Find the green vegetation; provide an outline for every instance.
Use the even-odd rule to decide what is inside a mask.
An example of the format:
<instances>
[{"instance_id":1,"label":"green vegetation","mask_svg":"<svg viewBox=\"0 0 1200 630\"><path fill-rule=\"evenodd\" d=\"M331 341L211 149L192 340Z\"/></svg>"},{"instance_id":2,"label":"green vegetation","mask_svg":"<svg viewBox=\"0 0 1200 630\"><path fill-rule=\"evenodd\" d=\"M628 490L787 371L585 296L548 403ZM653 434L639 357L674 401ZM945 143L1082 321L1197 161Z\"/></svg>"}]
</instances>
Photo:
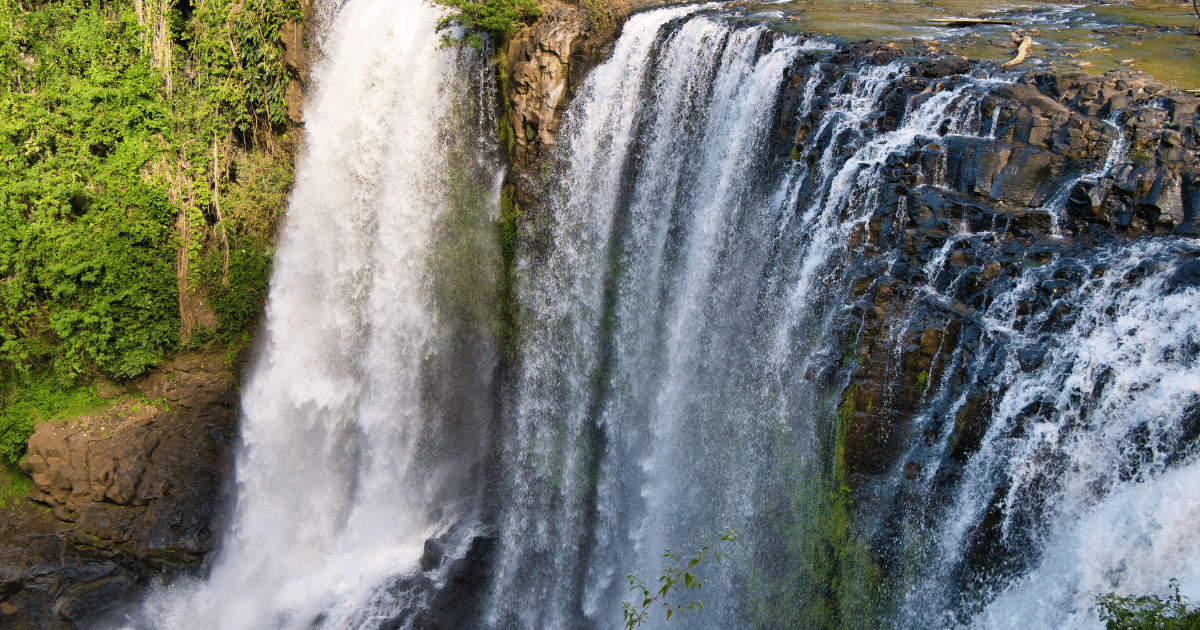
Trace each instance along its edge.
<instances>
[{"instance_id":1,"label":"green vegetation","mask_svg":"<svg viewBox=\"0 0 1200 630\"><path fill-rule=\"evenodd\" d=\"M24 454L28 437L37 426L49 420L75 417L106 406L91 387L64 384L54 373L45 370L40 372L11 374L0 389L0 471L0 509L13 504L29 492L31 481L16 465L20 457Z\"/></svg>"},{"instance_id":2,"label":"green vegetation","mask_svg":"<svg viewBox=\"0 0 1200 630\"><path fill-rule=\"evenodd\" d=\"M24 497L28 495L32 487L32 480L13 464L3 464L0 468L0 510L15 505Z\"/></svg>"},{"instance_id":3,"label":"green vegetation","mask_svg":"<svg viewBox=\"0 0 1200 630\"><path fill-rule=\"evenodd\" d=\"M285 95L294 72L285 65L280 30L286 22L302 19L297 0L32 0L0 0L0 278L0 380L7 388L0 406L0 458L11 464L20 456L33 423L54 405L77 405L83 385L100 373L120 380L137 377L178 347L217 338L226 342L251 325L264 300L275 228L291 184L292 150Z\"/></svg>"},{"instance_id":4,"label":"green vegetation","mask_svg":"<svg viewBox=\"0 0 1200 630\"><path fill-rule=\"evenodd\" d=\"M4 388L0 418L0 463L15 464L24 452L26 439L36 426L53 418L74 417L102 407L106 404L97 396L93 388L84 386L65 385L52 373L15 374Z\"/></svg>"},{"instance_id":5,"label":"green vegetation","mask_svg":"<svg viewBox=\"0 0 1200 630\"><path fill-rule=\"evenodd\" d=\"M519 233L519 223L522 217L522 210L514 198L514 187L510 184L503 187L501 196L500 219L497 226L500 254L501 268L498 280L498 337L501 351L510 359L517 356L520 337L520 316L515 284L515 270Z\"/></svg>"},{"instance_id":6,"label":"green vegetation","mask_svg":"<svg viewBox=\"0 0 1200 630\"><path fill-rule=\"evenodd\" d=\"M602 30L608 29L612 23L612 19L608 12L603 0L580 0L579 5L587 11L590 24L594 28Z\"/></svg>"},{"instance_id":7,"label":"green vegetation","mask_svg":"<svg viewBox=\"0 0 1200 630\"><path fill-rule=\"evenodd\" d=\"M1169 584L1175 595L1170 595L1164 600L1154 595L1119 597L1114 592L1098 597L1098 603L1101 609L1099 615L1101 620L1106 622L1106 630L1200 630L1200 607L1188 606L1190 601L1180 596L1178 581L1173 578Z\"/></svg>"},{"instance_id":8,"label":"green vegetation","mask_svg":"<svg viewBox=\"0 0 1200 630\"><path fill-rule=\"evenodd\" d=\"M485 36L497 42L516 33L524 25L531 24L539 18L542 13L535 0L435 0L438 4L452 9L451 13L440 20L437 26L438 32L460 26L463 30L461 37L455 38L448 34L443 34L443 43L447 45L464 44L477 49L482 48Z\"/></svg>"},{"instance_id":9,"label":"green vegetation","mask_svg":"<svg viewBox=\"0 0 1200 630\"><path fill-rule=\"evenodd\" d=\"M786 562L768 561L755 569L750 590L750 608L755 627L764 630L791 628L833 629L884 628L891 598L882 572L854 527L855 506L845 459L846 438L860 391L856 384L849 384L839 396L831 391L821 406L827 411L818 417L830 419L818 426L819 444L817 458L798 457L794 433L782 430L774 436L779 472L787 498L779 505L763 506L776 536L786 543Z\"/></svg>"},{"instance_id":10,"label":"green vegetation","mask_svg":"<svg viewBox=\"0 0 1200 630\"><path fill-rule=\"evenodd\" d=\"M218 318L215 331L198 330L193 341L203 340L210 333L223 344L231 344L239 334L248 329L261 311L266 297L271 267L271 247L259 236L245 236L231 242L231 249L227 253L214 248L201 262L201 285L209 297L209 305Z\"/></svg>"},{"instance_id":11,"label":"green vegetation","mask_svg":"<svg viewBox=\"0 0 1200 630\"><path fill-rule=\"evenodd\" d=\"M671 562L663 570L658 582L659 586L653 591L633 574L628 575L630 590L641 595L641 603L623 602L624 627L630 630L645 623L651 610L661 607L665 610L665 617L668 621L676 612L685 617L687 612L703 609L703 603L698 599L690 600L685 604L670 604L667 597L681 589L692 594L708 582L695 572L699 565L712 561L719 562L730 553L721 549L720 544L734 542L738 536L727 527L719 536L716 546L708 545L706 537L701 538L703 546L685 563L668 548L663 556Z\"/></svg>"}]
</instances>

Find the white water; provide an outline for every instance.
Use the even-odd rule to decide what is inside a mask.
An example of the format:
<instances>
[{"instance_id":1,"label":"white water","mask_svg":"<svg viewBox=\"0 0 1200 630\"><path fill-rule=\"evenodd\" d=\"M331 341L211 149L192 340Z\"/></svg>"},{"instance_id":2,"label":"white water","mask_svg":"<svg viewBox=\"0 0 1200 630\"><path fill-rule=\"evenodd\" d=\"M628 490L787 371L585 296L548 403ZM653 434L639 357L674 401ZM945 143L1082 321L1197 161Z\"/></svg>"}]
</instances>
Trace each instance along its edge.
<instances>
[{"instance_id":1,"label":"white water","mask_svg":"<svg viewBox=\"0 0 1200 630\"><path fill-rule=\"evenodd\" d=\"M1049 213L1052 219L1051 230L1052 235L1056 237L1062 237L1062 225L1066 220L1065 213L1067 203L1076 185L1084 182L1095 184L1103 177L1110 175L1119 164L1126 160L1129 147L1129 140L1124 130L1119 124L1120 112L1118 111L1109 116L1104 122L1108 126L1113 129L1116 136L1109 148L1104 163L1095 171L1083 174L1073 180L1061 185L1056 194L1045 202L1041 208L1045 212Z\"/></svg>"},{"instance_id":2,"label":"white water","mask_svg":"<svg viewBox=\"0 0 1200 630\"><path fill-rule=\"evenodd\" d=\"M664 548L686 552L727 526L744 532L732 562L709 569L705 613L686 624L704 629L803 624L804 593L816 593L802 553L817 506L807 484L824 474L817 454L848 374L839 371L847 265L866 248L870 222L895 213L898 226L908 219L905 207L881 208L889 159L941 144L945 135L983 138L980 99L1002 81L959 76L913 98L890 130L877 129L885 97L907 70L903 63L861 67L831 82L820 65L795 65L805 46L784 36L762 45L763 32L674 9L634 16L609 61L589 75L567 115L552 247L546 261L524 260L520 278L526 340L503 444L506 487L499 525L502 551L486 622L492 628L618 627L628 572L651 581L660 573ZM1076 261L1098 277L1063 299L1083 313L1073 328L1056 332L1044 366L1027 374L1003 355L998 371L983 351L970 370L1003 395L985 443L950 491L950 505L909 541L913 565L898 583L898 621L917 627L981 626L1051 628L1094 621L1090 592L1166 586L1168 575L1198 564L1185 525L1197 514L1188 495L1158 504L1156 493L1183 489L1191 464L1153 455L1134 482L1114 477L1127 458L1120 446L1152 409L1150 452L1180 433L1198 379L1186 349L1195 333L1191 288L1165 299L1155 279L1123 284L1123 274L1145 256L1158 257L1158 277L1171 274L1171 244L1130 247ZM1013 573L962 584L957 578L989 502L1004 482L1008 484L1005 563L1025 563ZM981 316L985 348L999 339L1017 349L1046 337L1014 330L1015 304L1058 269L1033 266ZM767 152L785 67L800 72L794 116L811 118L812 130L785 170ZM931 283L915 297L952 306L955 286L935 286L956 246L969 240L1010 245L1012 236L997 226L973 233L964 216L922 267ZM1059 414L1016 439L1009 436L1025 396L1055 397ZM945 419L933 448L951 451L955 413L966 403L934 385L929 393ZM1077 402L1105 365L1122 375L1099 402ZM1108 423L1077 426L1081 403L1115 416ZM898 366L908 334L900 320L890 339ZM916 184L945 189L935 162ZM1123 155L1119 142L1096 175L1102 178ZM969 354L961 347L943 347L957 365ZM886 496L900 485L881 480L874 491ZM886 500L867 496L862 508L888 507ZM865 529L888 515L860 514ZM877 254L897 266L902 252ZM814 114L818 87L828 101ZM1059 595L1044 595L1049 583L1061 585ZM670 627L658 616L649 627ZM1092 553L1100 543L1115 551Z\"/></svg>"},{"instance_id":3,"label":"white water","mask_svg":"<svg viewBox=\"0 0 1200 630\"><path fill-rule=\"evenodd\" d=\"M618 627L628 572L654 581L664 548L687 551L727 526L743 532L779 509L801 523L813 518L795 498L813 474L822 413L832 413L824 387L808 373L826 370L838 342L832 337L847 248L879 204L879 181L888 158L944 134L977 135L982 124L974 101L994 83L964 79L913 103L892 132L875 129L881 98L905 71L903 64L869 66L842 76L794 166L781 173L768 170L771 124L786 68L806 49L800 41L782 37L763 47L764 28L735 28L702 15L671 25L687 8L639 14L628 22L611 59L591 72L568 112L555 217L554 243L547 261L525 261L520 277L524 340L520 375L504 438L505 500L499 524L502 551L486 622L493 628ZM754 596L775 597L772 607L799 608L748 575L760 557L787 557L789 543L767 532L742 537L740 560L711 569L705 600L718 602L690 624L710 628L747 627ZM808 116L824 69L817 64L804 70L797 116Z\"/></svg>"},{"instance_id":4,"label":"white water","mask_svg":"<svg viewBox=\"0 0 1200 630\"><path fill-rule=\"evenodd\" d=\"M489 352L457 356L471 344L446 267L458 267L446 178L451 169L462 60L435 45L436 12L422 4L351 0L329 18L306 125L309 134L273 279L264 349L245 391L236 509L223 549L206 581L178 583L153 595L137 628L218 630L405 627L446 578L439 569L420 579L416 566L425 538L440 537L457 557L475 532L499 539L482 624L507 630L620 627L627 572L654 582L666 547L685 553L728 525L743 533L731 562L706 569L705 613L686 624L713 630L775 624L797 626L822 574L805 565L815 533L829 424L850 374L843 362L848 267L867 247L871 220L894 213L903 227L908 207L880 208L888 162L953 135L980 136L979 99L997 82L957 76L910 100L887 131L878 126L888 91L907 72L904 64L866 65L832 79L821 65L794 63L812 45L727 23L682 7L636 15L626 24L610 60L593 70L570 106L553 178L553 241L544 259L526 253L517 269L522 341L519 369L504 396L496 478L485 480L496 519L478 526L473 469L485 451L487 404L460 400L490 397ZM981 379L999 395L994 423L956 485L944 491L949 504L917 539L898 601L900 621L915 627L1084 627L1092 620L1091 591L1161 589L1170 576L1200 584L1198 546L1187 530L1199 515L1194 455L1173 443L1197 389L1195 287L1166 290L1179 250L1198 246L1175 240L1030 268L980 318L982 346L1003 342L999 369ZM1003 535L1028 563L1014 578L957 583L977 524L1005 482ZM1091 278L1063 297L1080 312L1071 327L1044 333L1017 305L1058 269L1081 266ZM784 117L812 117L813 126L794 163L769 152L785 72L799 72L800 100ZM918 288L919 298L951 303L954 289L936 284L959 243L1006 239L1002 229L970 233L965 217L923 267L931 286ZM945 377L928 395L949 407L934 448L950 449L957 401ZM1034 344L1049 344L1046 362L1026 372L1012 354ZM1030 420L1022 412L1033 399L1053 400L1058 415ZM1155 265L1145 279L1125 279L1144 260ZM916 185L945 186L937 166ZM996 368L981 351L970 374ZM899 324L892 340L899 359L907 330ZM901 253L879 255L897 266Z\"/></svg>"},{"instance_id":5,"label":"white water","mask_svg":"<svg viewBox=\"0 0 1200 630\"><path fill-rule=\"evenodd\" d=\"M1185 441L1200 402L1200 312L1195 308L1200 292L1195 286L1174 286L1170 280L1182 264L1176 253L1197 251L1200 242L1166 240L1116 248L1086 260L1063 260L1028 272L988 310L986 335L1007 342L1009 352L1001 373L990 378L988 387L1005 393L996 404L996 416L979 452L970 460L948 521L940 530L937 568L930 583L913 590L909 602L923 618L946 604L929 602L929 593L942 590L966 551L970 531L985 513L999 479L1008 479L1003 498L1002 537L1039 556L1031 571L1009 584L977 584L983 599L997 598L969 625L980 628L1091 628L1097 625L1096 595L1107 593L1166 595L1170 578L1181 580L1184 596L1200 596L1200 540L1193 534L1200 517L1200 495L1193 490L1200 468L1194 448ZM1094 277L1075 290L1055 298L1076 310L1075 323L1061 333L1046 329L1044 317L1021 315L1020 302L1062 268ZM1023 370L1016 355L1029 347L1047 347L1045 362L1038 370ZM1029 416L1033 404L1052 405L1053 413ZM1039 513L1030 529L1029 513Z\"/></svg>"},{"instance_id":6,"label":"white water","mask_svg":"<svg viewBox=\"0 0 1200 630\"><path fill-rule=\"evenodd\" d=\"M472 505L446 499L463 482L464 470L483 451L484 431L463 430L453 448L431 454L449 432L421 382L448 344L451 330L435 306L433 258L439 223L450 212L443 183L448 163L446 131L457 132L447 115L456 96L468 88L457 52L440 48L434 29L440 10L420 0L351 0L337 7L327 6L320 59L312 73L313 92L305 111L305 145L278 249L266 312L265 342L242 392L241 444L236 461L236 506L219 555L206 581L178 583L151 595L139 626L175 630L236 630L376 627L410 602L379 593L387 581L414 570L427 537L442 534L456 520L470 525Z\"/></svg>"}]
</instances>

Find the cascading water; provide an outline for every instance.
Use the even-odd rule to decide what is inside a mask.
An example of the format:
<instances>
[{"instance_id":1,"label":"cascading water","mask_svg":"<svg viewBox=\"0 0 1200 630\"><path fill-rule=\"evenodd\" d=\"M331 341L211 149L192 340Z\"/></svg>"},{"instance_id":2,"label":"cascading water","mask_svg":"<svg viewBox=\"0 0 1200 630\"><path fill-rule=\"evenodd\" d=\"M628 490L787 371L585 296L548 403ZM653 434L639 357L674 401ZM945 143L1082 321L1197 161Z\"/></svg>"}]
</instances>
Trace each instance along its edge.
<instances>
[{"instance_id":1,"label":"cascading water","mask_svg":"<svg viewBox=\"0 0 1200 630\"><path fill-rule=\"evenodd\" d=\"M967 369L968 374L986 373L984 388L996 395L996 413L977 453L968 461L936 541L929 577L908 594L909 620L963 613L945 600L965 573L975 601L997 599L969 624L975 627L1087 627L1095 622L1095 596L1100 593L1161 591L1170 577L1192 586L1200 579L1194 560L1200 550L1191 530L1200 510L1200 498L1186 486L1199 472L1194 459L1200 407L1200 316L1194 308L1200 293L1194 279L1200 244L1193 240L1165 240L1060 260L1028 270L988 309L982 333L985 343L1003 347L998 362L984 351ZM1034 568L1026 574L996 561L991 572L970 566L965 556L978 551L980 531L972 531L990 510L1000 518L992 545L1017 547L1035 556L1015 559ZM1050 309L1029 313L1027 297L1047 285L1062 287ZM1021 575L1010 583L992 581L1007 572ZM966 401L959 401L947 411L957 413Z\"/></svg>"},{"instance_id":2,"label":"cascading water","mask_svg":"<svg viewBox=\"0 0 1200 630\"><path fill-rule=\"evenodd\" d=\"M962 178L961 157L948 158L950 146L990 147L1002 142L1002 110L989 99L1016 77L950 75L912 87L904 62L822 65L812 42L725 20L703 9L669 9L631 17L609 60L591 73L568 110L549 209L555 221L549 254L531 253L518 266L523 336L520 370L505 398L498 558L485 625L495 628L618 627L629 574L656 580L666 547L684 553L727 526L742 533L730 562L708 568L707 609L688 625L715 628L763 627L1086 627L1095 620L1093 592L1162 589L1173 574L1195 583L1196 546L1181 528L1197 516L1200 501L1184 496L1156 507L1155 500L1193 477L1197 393L1195 288L1183 280L1200 245L1189 239L1087 248L1054 244L1064 201L1077 183L1105 177L1124 156L1125 141L1110 118L1104 155L1049 176L1040 206L977 217L947 181ZM950 197L957 218L937 224L925 202ZM904 382L906 366L929 351L915 382ZM924 284L900 291L884 280L904 275ZM1052 257L1026 244L1031 238L1063 249ZM1120 550L1088 557L1089 539ZM1024 296L1053 284L1050 298L1033 303ZM986 434L968 423L987 406ZM931 320L948 322L953 334L930 333ZM893 296L873 309L860 296ZM991 285L982 302L962 297ZM858 406L873 395L885 409Z\"/></svg>"},{"instance_id":3,"label":"cascading water","mask_svg":"<svg viewBox=\"0 0 1200 630\"><path fill-rule=\"evenodd\" d=\"M550 191L531 230L552 232L552 240L521 250L515 272L521 346L492 383L495 250L489 217L495 173L482 134L484 78L464 76L473 61L435 45L436 10L420 4L351 0L330 14L306 122L308 136L274 276L261 358L242 396L245 414L232 528L208 578L160 589L146 604L138 628L492 628L510 630L619 628L629 572L653 583L667 547L684 554L728 526L740 533L728 562L704 567L706 610L687 623L703 628L1086 627L1095 617L1091 592L1160 590L1171 576L1199 586L1200 546L1185 530L1200 514L1197 465L1200 241L1075 235L1069 203L1079 182L1097 184L1125 157L1119 129L1095 134L1105 153L1047 172L1036 193L1011 209L1001 197L1020 193L996 158L1036 150L1010 145L1015 114L1000 96L1016 79L985 72L919 74L896 55L844 54L825 43L728 20L712 7L670 8L631 16L608 61L591 71L568 109L556 156L542 175ZM452 622L426 616L445 592L480 605ZM473 579L458 584L430 545L455 560L468 556Z\"/></svg>"},{"instance_id":4,"label":"cascading water","mask_svg":"<svg viewBox=\"0 0 1200 630\"><path fill-rule=\"evenodd\" d=\"M495 361L490 347L493 300L487 290L498 262L489 221L498 170L479 137L491 107L471 100L487 78L469 76L468 68L483 66L465 54L441 47L434 27L441 11L420 1L352 0L326 10L320 60L312 73L316 89L305 111L305 142L271 284L262 349L242 395L242 443L236 462L236 507L222 549L205 581L178 583L151 596L135 626L167 629L358 628L399 627L425 607L442 577L436 563L423 576L417 568L427 538L437 537L448 556L461 555L477 518L477 483L491 419L489 382Z\"/></svg>"}]
</instances>

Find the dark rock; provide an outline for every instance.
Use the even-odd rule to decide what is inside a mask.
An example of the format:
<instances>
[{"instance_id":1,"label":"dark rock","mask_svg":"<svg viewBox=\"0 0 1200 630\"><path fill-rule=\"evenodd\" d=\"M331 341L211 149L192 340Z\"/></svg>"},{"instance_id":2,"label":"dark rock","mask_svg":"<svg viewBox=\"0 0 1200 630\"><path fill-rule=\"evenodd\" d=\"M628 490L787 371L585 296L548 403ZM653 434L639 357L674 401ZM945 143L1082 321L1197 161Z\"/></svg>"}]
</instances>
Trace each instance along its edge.
<instances>
[{"instance_id":1,"label":"dark rock","mask_svg":"<svg viewBox=\"0 0 1200 630\"><path fill-rule=\"evenodd\" d=\"M498 538L491 536L480 536L473 538L465 556L450 563L446 570L444 584L433 597L426 612L413 626L418 630L452 630L456 628L475 627L473 621L478 619L487 603L489 578L492 574L495 559L500 547Z\"/></svg>"},{"instance_id":2,"label":"dark rock","mask_svg":"<svg viewBox=\"0 0 1200 630\"><path fill-rule=\"evenodd\" d=\"M991 189L991 199L1022 206L1029 205L1051 174L1051 163L1054 155L1049 151L1034 146L1004 147L1004 165L996 174Z\"/></svg>"},{"instance_id":3,"label":"dark rock","mask_svg":"<svg viewBox=\"0 0 1200 630\"><path fill-rule=\"evenodd\" d=\"M1021 370L1025 372L1031 372L1041 367L1046 353L1046 347L1041 345L1036 345L1023 348L1017 351L1017 357Z\"/></svg>"},{"instance_id":4,"label":"dark rock","mask_svg":"<svg viewBox=\"0 0 1200 630\"><path fill-rule=\"evenodd\" d=\"M73 623L78 627L88 627L97 626L99 622L118 610L125 608L140 595L143 589L137 583L135 577L129 574L120 574L115 576L74 584L61 590L52 605L52 611L62 619Z\"/></svg>"},{"instance_id":5,"label":"dark rock","mask_svg":"<svg viewBox=\"0 0 1200 630\"><path fill-rule=\"evenodd\" d=\"M1200 173L1191 172L1181 175L1181 204L1185 220L1175 228L1175 233L1182 235L1195 236L1200 236Z\"/></svg>"},{"instance_id":6,"label":"dark rock","mask_svg":"<svg viewBox=\"0 0 1200 630\"><path fill-rule=\"evenodd\" d=\"M915 73L924 78L941 78L957 74L961 74L967 72L971 65L967 59L962 57L942 57L942 58L923 60L917 63L915 67Z\"/></svg>"},{"instance_id":7,"label":"dark rock","mask_svg":"<svg viewBox=\"0 0 1200 630\"><path fill-rule=\"evenodd\" d=\"M1056 113L1069 111L1065 106L1044 94L1033 84L1021 82L1002 87L995 92L996 96L1014 101L1023 106L1033 113L1039 115L1050 115Z\"/></svg>"},{"instance_id":8,"label":"dark rock","mask_svg":"<svg viewBox=\"0 0 1200 630\"><path fill-rule=\"evenodd\" d=\"M435 538L425 540L423 553L420 559L420 566L422 571L429 572L440 567L445 554L445 549L443 544Z\"/></svg>"},{"instance_id":9,"label":"dark rock","mask_svg":"<svg viewBox=\"0 0 1200 630\"><path fill-rule=\"evenodd\" d=\"M1169 292L1174 292L1182 289L1200 287L1200 259L1191 259L1181 263L1168 279L1166 287Z\"/></svg>"}]
</instances>

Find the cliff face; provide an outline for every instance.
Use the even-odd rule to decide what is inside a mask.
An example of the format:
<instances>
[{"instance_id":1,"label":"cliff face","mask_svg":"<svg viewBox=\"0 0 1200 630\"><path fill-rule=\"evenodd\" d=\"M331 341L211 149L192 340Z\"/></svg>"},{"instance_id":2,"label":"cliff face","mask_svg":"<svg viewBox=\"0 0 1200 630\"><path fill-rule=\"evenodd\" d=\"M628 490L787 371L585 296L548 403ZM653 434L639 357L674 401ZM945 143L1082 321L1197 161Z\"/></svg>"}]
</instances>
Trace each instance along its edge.
<instances>
[{"instance_id":1,"label":"cliff face","mask_svg":"<svg viewBox=\"0 0 1200 630\"><path fill-rule=\"evenodd\" d=\"M28 500L8 510L0 534L0 591L6 627L53 628L92 627L134 603L153 579L196 570L218 543L226 504L225 482L231 466L231 449L236 429L237 390L225 353L218 350L173 360L125 387L108 384L106 393L113 395L126 388L148 400L158 401L157 406L129 397L106 410L64 423L47 423L34 432L21 467L33 477L34 487Z\"/></svg>"},{"instance_id":2,"label":"cliff face","mask_svg":"<svg viewBox=\"0 0 1200 630\"><path fill-rule=\"evenodd\" d=\"M509 40L501 52L501 87L505 111L498 123L500 136L513 166L513 176L521 193L519 200L522 204L531 204L542 187L538 173L555 141L574 87L579 85L587 71L605 58L629 9L628 5L616 5L603 8L597 2L595 11L554 0L542 2L543 17L536 23L524 29Z\"/></svg>"},{"instance_id":3,"label":"cliff face","mask_svg":"<svg viewBox=\"0 0 1200 630\"><path fill-rule=\"evenodd\" d=\"M927 405L925 383L942 381L953 365L943 349L971 336L983 308L1009 287L1021 269L1082 249L1143 236L1200 235L1200 123L1197 99L1137 73L1114 73L1100 77L1049 71L1029 74L1016 83L996 89L983 107L991 138L953 138L892 159L885 172L886 207L906 211L873 217L859 236L863 252L849 264L857 326L845 333L857 364L846 394L845 470L858 490L881 482L897 464L917 479L926 460L903 461L920 429L912 422ZM125 407L69 425L47 425L34 435L23 468L33 476L37 504L10 513L0 537L0 616L32 628L85 627L119 611L157 575L198 569L219 536L236 414L236 387L219 352L168 363L132 385L150 400L165 400L170 410ZM627 15L654 3L575 5L546 0L543 18L507 42L501 56L502 115L500 136L511 162L508 184L520 205L545 210L548 183L542 173L555 159L570 159L553 153L574 88L607 56ZM911 55L891 45L861 44L829 56L804 58L799 65L823 64L825 90L851 65L908 59L914 72L888 89L893 122L908 107L950 86L946 78L974 67L961 58ZM803 118L786 116L807 86L785 74L787 85L777 118L774 150L781 165L807 159L804 148L826 98ZM955 393L968 399L947 458L960 461L972 453L991 423L990 393L963 382ZM945 256L944 272L932 279L925 274L959 225L996 228L992 243L967 241ZM1085 278L1068 276L1030 293L1027 309L1062 319L1052 296L1077 288ZM1083 177L1091 164L1102 163L1121 136L1128 147L1123 160L1103 176ZM1059 225L1045 209L1053 187L1073 180ZM303 68L302 37L292 24L283 33L290 67ZM942 284L953 300L924 300L912 311L910 298L930 282ZM288 84L288 113L295 123L303 95L298 80ZM477 594L483 587L469 573L459 594ZM903 266L886 263L892 254L905 258ZM1035 365L1042 358L1029 352L1021 359ZM981 529L979 548L991 544Z\"/></svg>"},{"instance_id":4,"label":"cliff face","mask_svg":"<svg viewBox=\"0 0 1200 630\"><path fill-rule=\"evenodd\" d=\"M950 365L949 349L975 334L982 313L1028 266L1145 237L1193 236L1200 233L1200 125L1195 97L1160 84L1144 73L1113 72L1099 77L1073 73L1037 72L995 90L982 107L993 137L953 136L908 155L895 155L886 168L883 207L906 212L875 215L858 238L862 248L852 273L854 309L863 320L855 342L860 366L854 377L853 416L847 435L846 463L849 474L870 477L892 469L901 453L908 451L912 418L927 407L925 383L941 382ZM893 116L948 86L936 71L897 83L890 98ZM960 419L960 436L951 455L964 458L990 424L986 396L980 391ZM1074 277L1030 297L1029 312L1055 309L1055 297L1077 288L1086 278ZM996 241L966 239L955 245L936 277L929 277L930 264L944 257L948 239L962 230L995 232ZM925 301L912 313L910 301L926 286L946 285L953 301ZM798 139L808 132L806 119L797 121L794 133ZM889 265L885 258L899 255L906 263ZM1062 220L1046 209L1061 204ZM1070 192L1066 199L1052 199L1055 190ZM1099 175L1099 166L1112 161L1110 172ZM976 395L966 383L956 394ZM786 122L780 131L793 134Z\"/></svg>"},{"instance_id":5,"label":"cliff face","mask_svg":"<svg viewBox=\"0 0 1200 630\"><path fill-rule=\"evenodd\" d=\"M589 71L607 58L624 22L631 13L666 5L689 3L658 0L583 0L575 5L556 0L544 0L541 4L543 17L507 41L501 51L501 99L504 104L498 135L513 167L510 182L515 185L517 201L524 205L537 205L546 183L540 173L552 159L550 152L556 143L564 114L576 87L580 85Z\"/></svg>"}]
</instances>

